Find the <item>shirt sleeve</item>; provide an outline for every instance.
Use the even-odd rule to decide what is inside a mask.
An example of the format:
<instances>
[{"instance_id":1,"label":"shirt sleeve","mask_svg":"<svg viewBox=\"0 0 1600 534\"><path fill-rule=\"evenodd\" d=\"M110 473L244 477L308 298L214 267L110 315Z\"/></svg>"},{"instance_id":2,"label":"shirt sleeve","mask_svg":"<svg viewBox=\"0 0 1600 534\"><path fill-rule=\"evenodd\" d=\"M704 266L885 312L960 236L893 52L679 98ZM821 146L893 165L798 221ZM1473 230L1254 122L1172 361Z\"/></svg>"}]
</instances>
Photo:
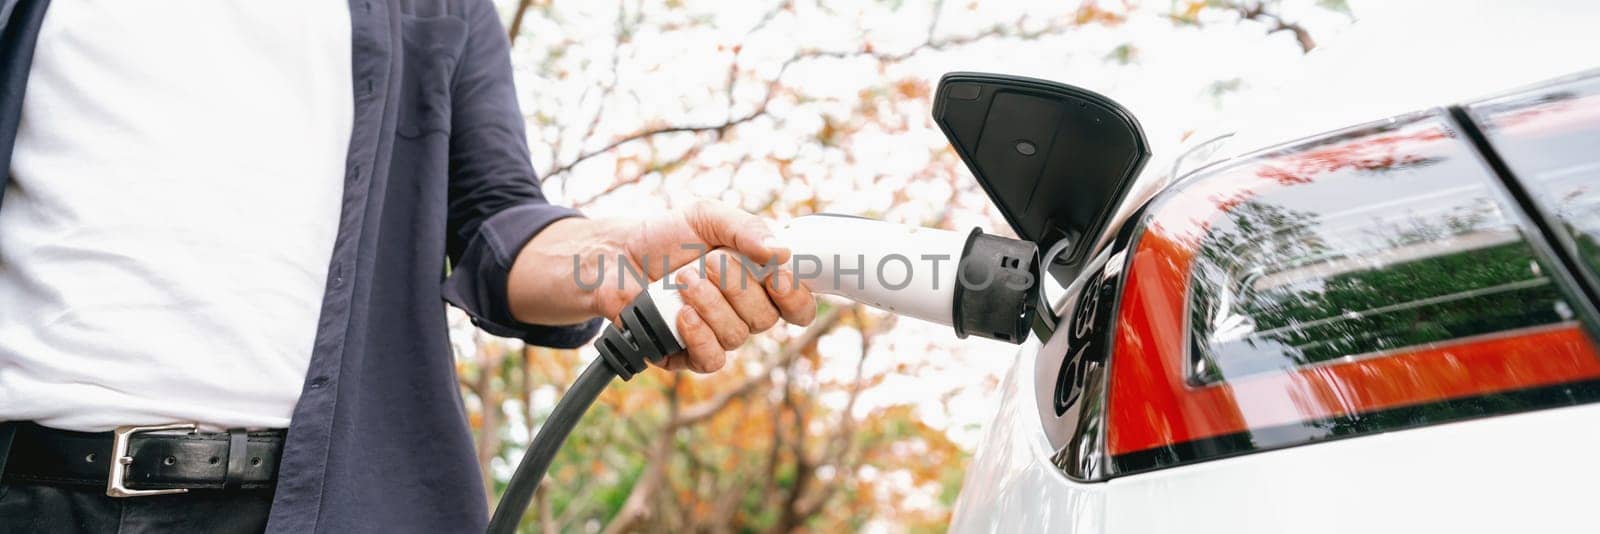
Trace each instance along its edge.
<instances>
[{"instance_id":1,"label":"shirt sleeve","mask_svg":"<svg viewBox=\"0 0 1600 534\"><path fill-rule=\"evenodd\" d=\"M511 315L507 284L511 264L523 245L551 223L564 218L582 216L574 209L548 204L535 177L527 147L523 119L514 91L508 39L497 14L489 0L468 0L464 12L469 34L452 80L451 136L449 146L449 206L447 246L452 268L442 287L445 299L468 314L477 326L494 335L520 338L531 344L560 348L574 348L587 342L598 332L602 321L597 318L577 325L538 325L519 322Z\"/></svg>"}]
</instances>

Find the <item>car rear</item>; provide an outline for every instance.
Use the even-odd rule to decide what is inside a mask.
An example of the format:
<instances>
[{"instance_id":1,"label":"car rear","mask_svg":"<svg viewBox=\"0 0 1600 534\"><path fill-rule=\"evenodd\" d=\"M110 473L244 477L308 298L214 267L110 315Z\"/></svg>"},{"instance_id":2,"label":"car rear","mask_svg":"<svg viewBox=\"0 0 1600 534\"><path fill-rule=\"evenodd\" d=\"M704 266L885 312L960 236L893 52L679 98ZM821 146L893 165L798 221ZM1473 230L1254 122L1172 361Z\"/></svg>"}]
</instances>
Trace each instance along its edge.
<instances>
[{"instance_id":1,"label":"car rear","mask_svg":"<svg viewBox=\"0 0 1600 534\"><path fill-rule=\"evenodd\" d=\"M1600 464L1591 452L1600 440L1600 352L1596 349L1600 238L1600 73L1587 71L1496 96L1399 115L1236 156L1186 174L1133 212L1081 270L1058 307L1061 321L1049 338L1027 347L1005 386L1006 404L969 477L953 526L958 530L1040 529L1076 532L1216 531L1221 532L1579 529L1587 520L1583 491Z\"/></svg>"}]
</instances>

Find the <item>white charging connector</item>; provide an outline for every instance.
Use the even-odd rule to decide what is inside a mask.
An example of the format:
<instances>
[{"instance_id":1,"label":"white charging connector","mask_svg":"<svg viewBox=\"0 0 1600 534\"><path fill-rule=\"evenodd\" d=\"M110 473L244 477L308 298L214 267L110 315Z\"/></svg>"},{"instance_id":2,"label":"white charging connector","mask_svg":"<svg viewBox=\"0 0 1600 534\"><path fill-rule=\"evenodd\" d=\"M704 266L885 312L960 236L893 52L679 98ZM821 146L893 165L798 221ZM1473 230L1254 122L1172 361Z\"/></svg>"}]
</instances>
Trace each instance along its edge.
<instances>
[{"instance_id":1,"label":"white charging connector","mask_svg":"<svg viewBox=\"0 0 1600 534\"><path fill-rule=\"evenodd\" d=\"M987 235L975 229L968 233L898 224L851 216L821 214L798 217L773 230L776 238L793 252L788 264L799 282L814 293L836 295L895 314L955 327L962 337L969 333L1020 343L1028 324L1013 325L1031 318L1037 294L1037 253L1033 243ZM676 285L658 282L650 284L647 293L680 347L683 343L675 319L683 304ZM729 254L754 274L768 273L776 265L755 264L736 254ZM972 313L1004 312L1008 307L1013 312L999 321L968 316ZM678 270L707 268L695 261ZM675 271L665 280L677 280ZM1005 307L1006 300L1017 301ZM998 300L1001 306L988 305Z\"/></svg>"}]
</instances>

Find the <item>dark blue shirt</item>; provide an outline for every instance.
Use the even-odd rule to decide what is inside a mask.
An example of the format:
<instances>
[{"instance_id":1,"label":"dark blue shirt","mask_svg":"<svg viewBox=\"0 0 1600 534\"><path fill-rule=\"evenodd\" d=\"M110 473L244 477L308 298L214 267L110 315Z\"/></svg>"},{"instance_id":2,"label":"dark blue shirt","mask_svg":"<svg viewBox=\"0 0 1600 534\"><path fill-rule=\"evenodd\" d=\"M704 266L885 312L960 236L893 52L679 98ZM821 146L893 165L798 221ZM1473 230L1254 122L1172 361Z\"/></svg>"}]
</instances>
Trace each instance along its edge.
<instances>
[{"instance_id":1,"label":"dark blue shirt","mask_svg":"<svg viewBox=\"0 0 1600 534\"><path fill-rule=\"evenodd\" d=\"M508 38L489 0L351 0L354 127L348 149L341 217L308 374L288 432L269 528L273 532L482 532L486 522L485 495L455 375L444 312L445 300L464 310L486 331L551 347L575 347L589 340L601 326L598 319L582 325L546 326L520 323L511 316L506 295L508 269L519 248L550 223L578 212L546 203L532 169L511 75ZM0 0L0 169L9 169L33 46L49 0ZM0 172L0 192L7 178Z\"/></svg>"}]
</instances>

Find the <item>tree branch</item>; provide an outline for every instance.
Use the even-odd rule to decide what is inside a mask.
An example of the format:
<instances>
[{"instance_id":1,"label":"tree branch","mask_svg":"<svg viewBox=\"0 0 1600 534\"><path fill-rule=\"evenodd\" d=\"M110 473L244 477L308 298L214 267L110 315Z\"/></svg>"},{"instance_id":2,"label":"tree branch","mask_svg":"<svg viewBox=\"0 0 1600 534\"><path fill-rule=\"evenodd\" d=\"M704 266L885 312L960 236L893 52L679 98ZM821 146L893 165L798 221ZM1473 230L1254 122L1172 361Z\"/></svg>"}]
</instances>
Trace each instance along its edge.
<instances>
[{"instance_id":1,"label":"tree branch","mask_svg":"<svg viewBox=\"0 0 1600 534\"><path fill-rule=\"evenodd\" d=\"M827 502L843 485L848 473L854 469L853 462L849 461L851 443L857 428L853 412L860 395L865 389L865 362L871 350L877 335L892 328L898 317L891 315L883 323L871 328L861 328L860 356L858 360L852 385L847 401L840 415L840 421L836 426L839 430L830 438L823 454L816 462L820 465L835 465L837 475L818 489L815 493L800 500L795 505L797 516L802 518L816 515ZM857 307L855 314L858 325L865 324L861 319L861 310Z\"/></svg>"},{"instance_id":2,"label":"tree branch","mask_svg":"<svg viewBox=\"0 0 1600 534\"><path fill-rule=\"evenodd\" d=\"M526 11L533 4L533 0L520 0L514 10L509 24L508 33L508 38L513 44L520 34L523 19Z\"/></svg>"},{"instance_id":3,"label":"tree branch","mask_svg":"<svg viewBox=\"0 0 1600 534\"><path fill-rule=\"evenodd\" d=\"M574 201L570 203L573 208L582 208L622 188L639 183L646 177L654 173L665 171L686 163L700 153L705 145L695 145L667 162L660 162L650 165L629 177L616 180L601 191L581 201Z\"/></svg>"},{"instance_id":4,"label":"tree branch","mask_svg":"<svg viewBox=\"0 0 1600 534\"><path fill-rule=\"evenodd\" d=\"M778 521L769 532L773 534L786 534L792 532L798 528L804 517L797 514L796 504L813 477L816 464L810 461L805 451L805 443L807 419L795 398L796 394L793 380L786 380L782 400L782 408L788 409L794 418L792 426L796 438L789 443L794 462L794 473L790 486L784 494L779 508L780 516Z\"/></svg>"},{"instance_id":5,"label":"tree branch","mask_svg":"<svg viewBox=\"0 0 1600 534\"><path fill-rule=\"evenodd\" d=\"M665 480L668 457L672 452L674 429L665 425L658 433L653 444L647 449L644 460L645 464L645 472L634 485L618 513L604 529L601 534L618 534L625 532L638 522L649 517L651 509L649 504L658 488ZM679 376L675 374L673 381L667 389L668 411L669 420L676 417L679 410L677 381Z\"/></svg>"},{"instance_id":6,"label":"tree branch","mask_svg":"<svg viewBox=\"0 0 1600 534\"><path fill-rule=\"evenodd\" d=\"M778 368L787 366L801 355L807 347L814 345L820 337L837 327L841 318L841 309L833 308L817 318L802 334L786 343L782 352L774 363L765 370L752 375L734 387L723 390L710 399L686 408L668 423L668 427L677 428L691 426L711 418L725 408L734 400L745 397L760 390L771 382L773 373Z\"/></svg>"},{"instance_id":7,"label":"tree branch","mask_svg":"<svg viewBox=\"0 0 1600 534\"><path fill-rule=\"evenodd\" d=\"M1268 34L1284 31L1288 31L1292 33L1303 53L1308 53L1317 46L1315 42L1307 29L1299 23L1286 21L1282 16L1268 11L1262 2L1253 2L1249 4L1232 3L1232 8L1242 19L1255 21L1268 25Z\"/></svg>"},{"instance_id":8,"label":"tree branch","mask_svg":"<svg viewBox=\"0 0 1600 534\"><path fill-rule=\"evenodd\" d=\"M477 332L477 353L479 358L476 379L471 389L480 402L480 421L477 457L480 469L488 495L493 495L493 478L491 470L491 462L499 453L501 442L498 432L500 425L501 409L500 404L501 394L494 390L493 380L499 369L500 362L504 355L504 349L490 342L483 333ZM485 506L492 511L495 502L486 502Z\"/></svg>"},{"instance_id":9,"label":"tree branch","mask_svg":"<svg viewBox=\"0 0 1600 534\"><path fill-rule=\"evenodd\" d=\"M719 137L729 129L768 114L767 104L771 97L770 93L759 107L746 115L728 120L721 123L695 126L671 126L645 129L615 140L601 148L581 153L571 161L548 170L540 176L542 181L548 181L554 177L566 173L582 162L614 150L625 144L662 135L677 133L691 133L716 132Z\"/></svg>"},{"instance_id":10,"label":"tree branch","mask_svg":"<svg viewBox=\"0 0 1600 534\"><path fill-rule=\"evenodd\" d=\"M803 50L793 55L782 63L777 74L768 81L768 89L760 103L751 112L717 123L691 126L673 125L643 129L616 139L601 147L581 153L572 160L552 167L541 174L541 181L546 182L569 172L583 162L607 153L629 143L669 134L715 132L719 139L730 129L768 115L770 103L777 93L784 74L797 62L818 59L845 59L859 57L869 57L884 63L902 62L924 52L945 50L996 37L1006 37L1031 40L1061 32L1069 28L1070 24L1053 22L1035 30L1027 29L1027 17L1019 17L1013 26L998 25L974 34L937 39L933 37L934 24L930 24L928 38L914 47L898 53L883 53L869 47L845 51ZM758 28L770 21L764 19Z\"/></svg>"}]
</instances>

